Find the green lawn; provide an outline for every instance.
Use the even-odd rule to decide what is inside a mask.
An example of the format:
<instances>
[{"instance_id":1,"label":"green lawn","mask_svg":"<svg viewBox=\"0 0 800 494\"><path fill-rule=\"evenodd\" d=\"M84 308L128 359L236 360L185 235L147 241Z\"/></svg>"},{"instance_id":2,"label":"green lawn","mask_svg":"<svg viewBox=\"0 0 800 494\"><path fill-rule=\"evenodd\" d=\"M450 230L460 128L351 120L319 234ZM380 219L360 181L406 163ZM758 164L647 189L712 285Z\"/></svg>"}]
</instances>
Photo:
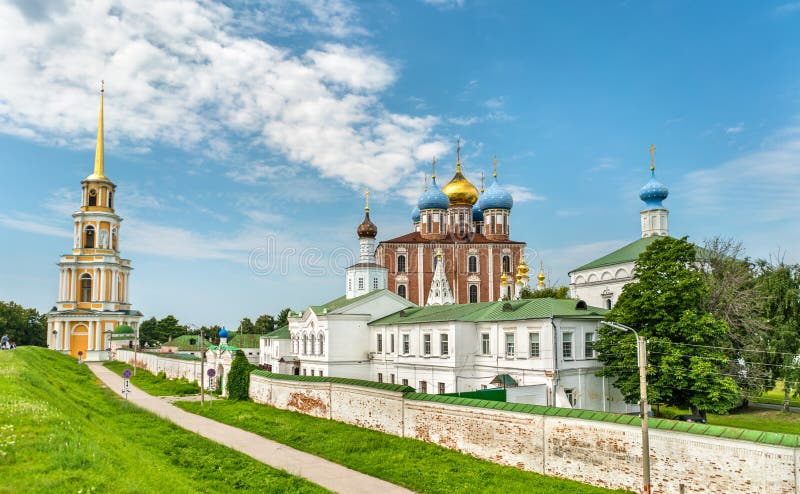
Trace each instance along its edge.
<instances>
[{"instance_id":1,"label":"green lawn","mask_svg":"<svg viewBox=\"0 0 800 494\"><path fill-rule=\"evenodd\" d=\"M184 409L239 428L245 429L270 439L330 460L366 474L424 493L599 493L612 491L575 482L541 475L495 464L415 439L403 438L337 422L313 417L250 402L233 402L222 400L214 402L213 408L201 407L199 403L182 401L175 404Z\"/></svg>"},{"instance_id":2,"label":"green lawn","mask_svg":"<svg viewBox=\"0 0 800 494\"><path fill-rule=\"evenodd\" d=\"M0 493L101 493L216 493L234 490L246 492L326 492L318 486L260 463L247 456L191 433L134 406L125 407L124 401L102 386L86 365L78 365L74 359L43 348L22 347L0 353Z\"/></svg>"},{"instance_id":3,"label":"green lawn","mask_svg":"<svg viewBox=\"0 0 800 494\"><path fill-rule=\"evenodd\" d=\"M787 413L777 410L768 410L753 408L746 408L724 415L707 414L707 424L771 432L796 434L800 433L800 414L794 413ZM691 414L690 410L680 410L676 408L661 406L661 417L670 418L680 414Z\"/></svg>"},{"instance_id":4,"label":"green lawn","mask_svg":"<svg viewBox=\"0 0 800 494\"><path fill-rule=\"evenodd\" d=\"M163 375L155 375L143 369L136 369L136 375L131 377L131 384L154 396L182 396L200 394L199 386L194 382L190 382L185 379L168 379ZM132 366L126 363L117 361L111 361L104 364L109 369L121 376L126 369L133 371Z\"/></svg>"},{"instance_id":5,"label":"green lawn","mask_svg":"<svg viewBox=\"0 0 800 494\"><path fill-rule=\"evenodd\" d=\"M780 405L784 405L784 389L782 381L778 381L775 388L762 394L761 396L753 398L752 401L756 402ZM800 398L790 396L790 406L800 407Z\"/></svg>"}]
</instances>

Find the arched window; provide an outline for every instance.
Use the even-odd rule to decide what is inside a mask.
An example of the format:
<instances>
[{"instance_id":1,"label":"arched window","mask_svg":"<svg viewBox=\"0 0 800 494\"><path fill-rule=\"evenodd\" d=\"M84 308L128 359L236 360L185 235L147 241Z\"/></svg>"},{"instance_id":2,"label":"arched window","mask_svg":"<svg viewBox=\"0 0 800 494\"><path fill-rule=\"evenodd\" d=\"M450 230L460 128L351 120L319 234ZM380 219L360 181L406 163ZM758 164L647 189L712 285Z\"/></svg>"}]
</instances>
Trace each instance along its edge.
<instances>
[{"instance_id":1,"label":"arched window","mask_svg":"<svg viewBox=\"0 0 800 494\"><path fill-rule=\"evenodd\" d=\"M477 256L469 256L468 261L468 271L471 273L476 273L477 271Z\"/></svg>"},{"instance_id":2,"label":"arched window","mask_svg":"<svg viewBox=\"0 0 800 494\"><path fill-rule=\"evenodd\" d=\"M95 230L93 226L90 225L85 228L85 235L84 248L95 248Z\"/></svg>"},{"instance_id":3,"label":"arched window","mask_svg":"<svg viewBox=\"0 0 800 494\"><path fill-rule=\"evenodd\" d=\"M404 285L399 285L397 288L397 294L402 297L405 298L406 298L406 286Z\"/></svg>"},{"instance_id":4,"label":"arched window","mask_svg":"<svg viewBox=\"0 0 800 494\"><path fill-rule=\"evenodd\" d=\"M90 189L88 193L89 194L88 201L88 205L91 206L96 206L97 204L97 193L96 189Z\"/></svg>"},{"instance_id":5,"label":"arched window","mask_svg":"<svg viewBox=\"0 0 800 494\"><path fill-rule=\"evenodd\" d=\"M510 273L510 258L507 254L502 257L502 272L506 273Z\"/></svg>"},{"instance_id":6,"label":"arched window","mask_svg":"<svg viewBox=\"0 0 800 494\"><path fill-rule=\"evenodd\" d=\"M610 310L612 307L612 303L611 299L607 299L606 302L606 308Z\"/></svg>"},{"instance_id":7,"label":"arched window","mask_svg":"<svg viewBox=\"0 0 800 494\"><path fill-rule=\"evenodd\" d=\"M315 352L316 346L316 336L313 334L312 333L310 340L310 353L312 356Z\"/></svg>"},{"instance_id":8,"label":"arched window","mask_svg":"<svg viewBox=\"0 0 800 494\"><path fill-rule=\"evenodd\" d=\"M318 337L318 352L316 352L320 355L324 355L324 334L320 333Z\"/></svg>"},{"instance_id":9,"label":"arched window","mask_svg":"<svg viewBox=\"0 0 800 494\"><path fill-rule=\"evenodd\" d=\"M470 285L469 288L469 302L472 303L477 303L478 301L478 289L477 285Z\"/></svg>"},{"instance_id":10,"label":"arched window","mask_svg":"<svg viewBox=\"0 0 800 494\"><path fill-rule=\"evenodd\" d=\"M399 255L397 259L397 272L406 272L406 256L404 255Z\"/></svg>"},{"instance_id":11,"label":"arched window","mask_svg":"<svg viewBox=\"0 0 800 494\"><path fill-rule=\"evenodd\" d=\"M112 209L113 209L113 191L110 191L108 194L108 207Z\"/></svg>"},{"instance_id":12,"label":"arched window","mask_svg":"<svg viewBox=\"0 0 800 494\"><path fill-rule=\"evenodd\" d=\"M308 339L307 335L303 335L302 342L303 354L306 355L308 354Z\"/></svg>"},{"instance_id":13,"label":"arched window","mask_svg":"<svg viewBox=\"0 0 800 494\"><path fill-rule=\"evenodd\" d=\"M111 247L113 250L117 250L117 243L118 231L116 227L113 227L111 231Z\"/></svg>"},{"instance_id":14,"label":"arched window","mask_svg":"<svg viewBox=\"0 0 800 494\"><path fill-rule=\"evenodd\" d=\"M80 285L81 289L80 294L80 302L87 302L91 301L92 297L92 280L91 275L84 273L80 278Z\"/></svg>"}]
</instances>

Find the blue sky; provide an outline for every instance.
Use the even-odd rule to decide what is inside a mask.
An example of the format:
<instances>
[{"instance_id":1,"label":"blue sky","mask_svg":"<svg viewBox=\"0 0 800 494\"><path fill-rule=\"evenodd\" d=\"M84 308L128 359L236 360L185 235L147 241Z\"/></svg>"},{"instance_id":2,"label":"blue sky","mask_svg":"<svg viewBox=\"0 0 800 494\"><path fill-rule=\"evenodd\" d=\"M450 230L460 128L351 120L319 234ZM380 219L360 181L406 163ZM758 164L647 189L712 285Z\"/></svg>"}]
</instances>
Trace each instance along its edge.
<instances>
[{"instance_id":1,"label":"blue sky","mask_svg":"<svg viewBox=\"0 0 800 494\"><path fill-rule=\"evenodd\" d=\"M343 0L157 2L144 8L121 1L21 1L0 3L0 159L0 297L47 311L57 299L56 260L71 247L71 212L77 208L81 180L92 171L99 80L106 80L106 172L118 186L117 210L125 219L120 236L123 256L133 259L132 302L149 317L173 313L184 322L236 325L239 318L322 302L343 293L341 268L357 248L355 229L362 216L362 187L371 187L372 216L383 239L411 231L409 216L433 154L439 158L440 184L453 174L456 136L462 137L464 170L474 181L498 156L500 180L513 191L512 237L527 242L537 261L543 259L552 283L566 283L568 270L639 237L639 187L648 180L648 147L655 142L657 176L670 187L671 233L698 241L717 235L741 240L751 257L783 256L789 262L800 262L800 157L800 2L638 2L418 1L353 3Z\"/></svg>"}]
</instances>

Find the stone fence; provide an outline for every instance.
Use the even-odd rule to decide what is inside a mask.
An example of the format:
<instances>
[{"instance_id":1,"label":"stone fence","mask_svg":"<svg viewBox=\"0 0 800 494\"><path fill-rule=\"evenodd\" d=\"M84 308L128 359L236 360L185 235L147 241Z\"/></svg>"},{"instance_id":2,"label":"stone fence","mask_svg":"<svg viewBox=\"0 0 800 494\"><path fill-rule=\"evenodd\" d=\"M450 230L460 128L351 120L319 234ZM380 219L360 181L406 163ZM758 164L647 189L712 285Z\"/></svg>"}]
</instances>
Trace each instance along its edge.
<instances>
[{"instance_id":1,"label":"stone fence","mask_svg":"<svg viewBox=\"0 0 800 494\"><path fill-rule=\"evenodd\" d=\"M286 375L255 371L251 374L250 397L255 402L368 428L399 436L423 440L494 462L544 474L572 479L598 486L638 491L641 485L641 423L638 417L582 410L573 410L414 393L402 386L346 379ZM800 494L800 435L767 433L650 418L651 478L654 492L775 493Z\"/></svg>"},{"instance_id":2,"label":"stone fence","mask_svg":"<svg viewBox=\"0 0 800 494\"><path fill-rule=\"evenodd\" d=\"M116 350L115 360L121 361L140 368L145 369L154 374L164 372L167 378L174 379L185 378L191 382L198 382L201 376L200 359L196 357L192 358L167 354L162 354L143 352L135 352L131 350L123 349Z\"/></svg>"}]
</instances>

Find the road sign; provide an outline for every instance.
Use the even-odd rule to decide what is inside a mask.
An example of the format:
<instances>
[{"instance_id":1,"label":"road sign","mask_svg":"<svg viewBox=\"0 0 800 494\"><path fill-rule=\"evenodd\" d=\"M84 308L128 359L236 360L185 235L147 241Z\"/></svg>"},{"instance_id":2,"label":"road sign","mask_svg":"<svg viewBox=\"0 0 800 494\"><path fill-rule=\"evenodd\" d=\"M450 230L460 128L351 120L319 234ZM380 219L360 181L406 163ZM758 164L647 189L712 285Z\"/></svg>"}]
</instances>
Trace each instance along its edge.
<instances>
[{"instance_id":1,"label":"road sign","mask_svg":"<svg viewBox=\"0 0 800 494\"><path fill-rule=\"evenodd\" d=\"M213 378L216 374L215 370L213 369L208 369L207 374L210 378Z\"/></svg>"},{"instance_id":2,"label":"road sign","mask_svg":"<svg viewBox=\"0 0 800 494\"><path fill-rule=\"evenodd\" d=\"M131 373L130 369L126 369L123 373L123 377L126 379L128 379L131 377Z\"/></svg>"}]
</instances>

